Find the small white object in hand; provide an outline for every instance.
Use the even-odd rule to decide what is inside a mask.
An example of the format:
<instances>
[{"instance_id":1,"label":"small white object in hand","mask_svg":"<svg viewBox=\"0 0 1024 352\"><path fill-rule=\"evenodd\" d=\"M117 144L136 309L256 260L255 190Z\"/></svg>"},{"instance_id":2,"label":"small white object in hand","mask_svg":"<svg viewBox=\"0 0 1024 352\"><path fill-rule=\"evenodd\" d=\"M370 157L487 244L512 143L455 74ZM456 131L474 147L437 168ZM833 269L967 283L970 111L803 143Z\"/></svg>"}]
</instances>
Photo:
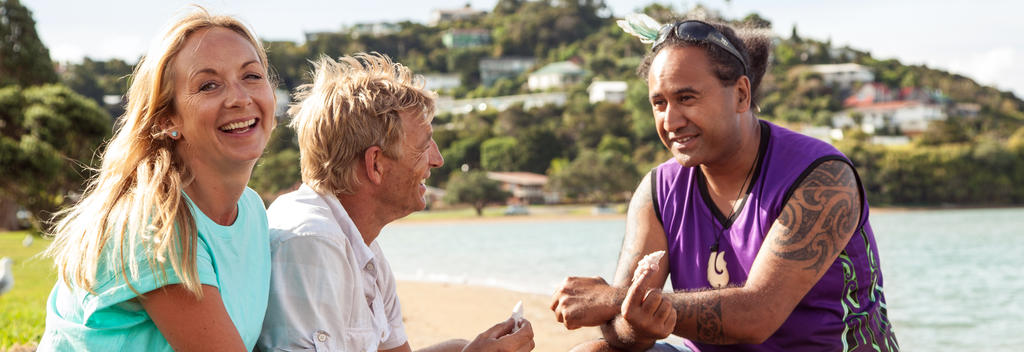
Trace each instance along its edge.
<instances>
[{"instance_id":1,"label":"small white object in hand","mask_svg":"<svg viewBox=\"0 0 1024 352\"><path fill-rule=\"evenodd\" d=\"M520 299L514 307L512 317L514 321L514 326L512 331L513 333L519 330L523 325L524 316L523 313L523 305Z\"/></svg>"},{"instance_id":2,"label":"small white object in hand","mask_svg":"<svg viewBox=\"0 0 1024 352\"><path fill-rule=\"evenodd\" d=\"M634 281L644 272L648 270L659 270L658 265L661 259L666 253L663 249L649 254L644 257L639 261L634 273L633 278Z\"/></svg>"}]
</instances>

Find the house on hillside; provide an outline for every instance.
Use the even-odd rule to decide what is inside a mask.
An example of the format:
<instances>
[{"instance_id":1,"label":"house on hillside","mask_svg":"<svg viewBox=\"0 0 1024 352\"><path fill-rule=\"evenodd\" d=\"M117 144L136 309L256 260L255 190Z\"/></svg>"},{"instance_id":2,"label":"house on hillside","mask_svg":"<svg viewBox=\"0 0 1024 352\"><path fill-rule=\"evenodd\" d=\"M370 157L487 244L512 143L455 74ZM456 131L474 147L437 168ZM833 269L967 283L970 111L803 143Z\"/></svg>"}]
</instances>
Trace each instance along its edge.
<instances>
[{"instance_id":1,"label":"house on hillside","mask_svg":"<svg viewBox=\"0 0 1024 352\"><path fill-rule=\"evenodd\" d=\"M455 21L462 21L475 19L486 15L486 11L474 9L467 4L465 7L453 9L434 9L427 23L432 26L437 26L438 24Z\"/></svg>"},{"instance_id":2,"label":"house on hillside","mask_svg":"<svg viewBox=\"0 0 1024 352\"><path fill-rule=\"evenodd\" d=\"M966 118L970 119L977 118L981 110L981 105L976 103L957 103L952 105L949 109L949 114L953 116L957 116Z\"/></svg>"},{"instance_id":3,"label":"house on hillside","mask_svg":"<svg viewBox=\"0 0 1024 352\"><path fill-rule=\"evenodd\" d=\"M840 128L859 126L865 132L871 134L884 131L893 132L897 131L904 135L911 136L924 132L932 121L944 121L947 117L941 105L913 100L901 100L859 105L841 112L833 117L832 121L833 127Z\"/></svg>"},{"instance_id":4,"label":"house on hillside","mask_svg":"<svg viewBox=\"0 0 1024 352\"><path fill-rule=\"evenodd\" d=\"M593 81L587 89L589 96L589 100L592 105L603 101L618 104L624 103L626 99L626 95L628 87L626 81Z\"/></svg>"},{"instance_id":5,"label":"house on hillside","mask_svg":"<svg viewBox=\"0 0 1024 352\"><path fill-rule=\"evenodd\" d=\"M375 23L358 23L349 28L349 31L355 36L369 36L374 37L392 34L399 32L401 28L400 24L381 22Z\"/></svg>"},{"instance_id":6,"label":"house on hillside","mask_svg":"<svg viewBox=\"0 0 1024 352\"><path fill-rule=\"evenodd\" d=\"M852 87L853 83L873 82L875 77L873 73L868 67L853 63L845 63L843 64L828 64L814 65L810 66L811 70L822 75L825 85L830 86L834 86L843 89Z\"/></svg>"},{"instance_id":7,"label":"house on hillside","mask_svg":"<svg viewBox=\"0 0 1024 352\"><path fill-rule=\"evenodd\" d=\"M526 111L546 105L563 106L567 103L568 96L566 92L547 92L540 93L526 94L492 97L460 99L456 100L448 98L442 97L435 102L437 113L465 114L474 111L484 111L490 109L494 109L498 111L503 111L512 106L520 103Z\"/></svg>"},{"instance_id":8,"label":"house on hillside","mask_svg":"<svg viewBox=\"0 0 1024 352\"><path fill-rule=\"evenodd\" d=\"M430 73L422 75L425 81L425 89L433 91L457 88L462 84L460 76L457 74Z\"/></svg>"},{"instance_id":9,"label":"house on hillside","mask_svg":"<svg viewBox=\"0 0 1024 352\"><path fill-rule=\"evenodd\" d=\"M491 34L489 30L483 29L449 29L443 34L442 39L443 44L448 48L467 48L483 46L491 44Z\"/></svg>"},{"instance_id":10,"label":"house on hillside","mask_svg":"<svg viewBox=\"0 0 1024 352\"><path fill-rule=\"evenodd\" d=\"M528 88L532 91L537 91L546 90L554 88L562 88L582 81L585 71L581 66L571 61L563 61L549 64L530 74L527 81Z\"/></svg>"},{"instance_id":11,"label":"house on hillside","mask_svg":"<svg viewBox=\"0 0 1024 352\"><path fill-rule=\"evenodd\" d=\"M526 204L548 204L560 202L560 194L556 192L545 192L544 188L548 181L548 177L541 174L526 172L488 172L487 175L489 179L495 180L502 183L502 189L511 193L512 197L509 203Z\"/></svg>"},{"instance_id":12,"label":"house on hillside","mask_svg":"<svg viewBox=\"0 0 1024 352\"><path fill-rule=\"evenodd\" d=\"M445 204L443 200L446 194L446 190L439 188L430 186L426 186L426 190L424 193L424 201L426 205L426 209L428 210L442 206L442 208Z\"/></svg>"},{"instance_id":13,"label":"house on hillside","mask_svg":"<svg viewBox=\"0 0 1024 352\"><path fill-rule=\"evenodd\" d=\"M536 59L532 57L501 57L497 58L484 58L479 61L479 67L481 83L486 86L491 86L496 81L501 78L515 78L532 68L536 64Z\"/></svg>"},{"instance_id":14,"label":"house on hillside","mask_svg":"<svg viewBox=\"0 0 1024 352\"><path fill-rule=\"evenodd\" d=\"M897 100L897 94L891 90L884 84L875 82L865 84L853 94L845 99L843 103L844 107L855 107L865 105L869 105Z\"/></svg>"}]
</instances>

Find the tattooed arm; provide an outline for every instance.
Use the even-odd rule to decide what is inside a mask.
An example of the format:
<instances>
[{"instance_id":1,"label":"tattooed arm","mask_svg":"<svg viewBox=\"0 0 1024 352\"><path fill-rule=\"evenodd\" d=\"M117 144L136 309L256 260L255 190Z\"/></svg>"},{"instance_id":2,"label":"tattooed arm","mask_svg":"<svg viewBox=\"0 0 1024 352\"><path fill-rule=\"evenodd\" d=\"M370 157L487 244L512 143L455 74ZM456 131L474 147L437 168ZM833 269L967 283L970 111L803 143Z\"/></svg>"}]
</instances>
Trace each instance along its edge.
<instances>
[{"instance_id":1,"label":"tattooed arm","mask_svg":"<svg viewBox=\"0 0 1024 352\"><path fill-rule=\"evenodd\" d=\"M743 286L696 292L669 294L678 314L674 334L711 344L759 343L771 336L788 317L799 302L818 281L845 247L859 222L862 206L856 181L852 168L842 161L832 160L820 164L800 184L769 231L752 267L747 281Z\"/></svg>"},{"instance_id":2,"label":"tattooed arm","mask_svg":"<svg viewBox=\"0 0 1024 352\"><path fill-rule=\"evenodd\" d=\"M585 326L597 326L607 323L618 315L638 261L646 254L667 248L667 240L655 215L652 203L650 178L649 174L643 178L630 203L626 221L627 227L613 285L608 285L602 278L569 277L555 293L551 307L555 314L557 320L570 329L574 329ZM661 260L660 264L663 269L649 279L650 284L662 288L667 277L667 257Z\"/></svg>"},{"instance_id":3,"label":"tattooed arm","mask_svg":"<svg viewBox=\"0 0 1024 352\"><path fill-rule=\"evenodd\" d=\"M847 244L857 225L861 211L859 190L852 168L842 161L827 161L818 166L800 184L769 231L749 274L747 282L741 287L665 294L677 312L674 334L697 341L714 344L759 343L771 336L788 317L799 302L817 282ZM627 230L614 282L618 290L608 296L616 304L621 304L638 260L647 253L668 248L664 232L653 211L649 177L645 177L631 202L627 219ZM652 343L651 339L640 334L620 314L601 327L607 343L620 349L630 350ZM660 288L667 278L667 256L660 264L662 268L652 281Z\"/></svg>"},{"instance_id":4,"label":"tattooed arm","mask_svg":"<svg viewBox=\"0 0 1024 352\"><path fill-rule=\"evenodd\" d=\"M626 230L614 278L613 285L620 289L621 295L617 301L620 314L600 327L608 344L622 350L646 350L658 339L666 337L671 331L671 323L668 330L655 332L641 331L622 314L629 303L623 304L627 291L634 279L633 275L641 258L650 253L668 248L667 240L661 223L657 218L653 204L651 178L649 172L642 180L631 199L627 213ZM663 256L658 263L660 270L650 273L644 284L652 290L644 299L645 305L657 306L659 300L665 300L664 304L668 307L667 295L661 295L660 292L668 277L668 256ZM633 320L638 324L642 320L649 324L663 317L656 313L657 309L649 309L650 314L637 314ZM643 295L648 289L644 287L639 294Z\"/></svg>"},{"instance_id":5,"label":"tattooed arm","mask_svg":"<svg viewBox=\"0 0 1024 352\"><path fill-rule=\"evenodd\" d=\"M610 322L621 313L621 308L638 261L646 254L667 248L667 241L661 226L654 212L651 193L650 173L642 179L631 200L627 214L627 227L613 284L610 285L600 278L571 277L566 279L561 288L555 291L551 308L555 314L557 321L562 322L569 330L585 326L595 326L604 325L604 329L614 337L615 331ZM664 269L652 273L645 284L659 288L663 287L668 275L667 257L661 259L659 266ZM631 331L622 330L621 337L631 343L635 340Z\"/></svg>"},{"instance_id":6,"label":"tattooed arm","mask_svg":"<svg viewBox=\"0 0 1024 352\"><path fill-rule=\"evenodd\" d=\"M661 223L657 218L653 204L650 171L642 180L634 193L627 210L626 229L614 277L613 284L618 287L629 287L639 260L646 255L661 250L667 250L667 240ZM659 263L661 269L654 279L654 283L659 287L663 287L668 276L668 257L664 256Z\"/></svg>"}]
</instances>

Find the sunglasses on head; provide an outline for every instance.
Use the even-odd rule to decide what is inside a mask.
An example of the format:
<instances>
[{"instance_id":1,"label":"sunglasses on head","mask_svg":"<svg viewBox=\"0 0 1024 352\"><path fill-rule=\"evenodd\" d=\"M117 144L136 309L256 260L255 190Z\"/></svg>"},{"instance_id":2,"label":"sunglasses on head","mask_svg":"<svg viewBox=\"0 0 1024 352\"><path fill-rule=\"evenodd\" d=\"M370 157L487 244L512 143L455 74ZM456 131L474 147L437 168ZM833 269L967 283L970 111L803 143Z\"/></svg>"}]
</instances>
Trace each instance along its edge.
<instances>
[{"instance_id":1,"label":"sunglasses on head","mask_svg":"<svg viewBox=\"0 0 1024 352\"><path fill-rule=\"evenodd\" d=\"M695 20L687 20L673 24L667 24L662 27L659 32L659 36L652 46L652 50L665 41L673 33L681 40L689 42L707 42L717 46L730 54L740 61L743 67L743 73L748 76L746 61L739 52L722 33L706 22Z\"/></svg>"}]
</instances>

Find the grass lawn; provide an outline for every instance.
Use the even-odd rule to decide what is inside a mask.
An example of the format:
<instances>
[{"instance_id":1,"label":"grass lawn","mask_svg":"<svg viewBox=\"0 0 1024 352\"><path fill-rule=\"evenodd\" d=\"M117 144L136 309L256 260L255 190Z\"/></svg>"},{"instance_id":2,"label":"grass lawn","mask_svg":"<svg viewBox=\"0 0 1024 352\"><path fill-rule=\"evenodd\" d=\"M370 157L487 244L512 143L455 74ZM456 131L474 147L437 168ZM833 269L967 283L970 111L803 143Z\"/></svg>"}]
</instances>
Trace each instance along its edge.
<instances>
[{"instance_id":1,"label":"grass lawn","mask_svg":"<svg viewBox=\"0 0 1024 352\"><path fill-rule=\"evenodd\" d=\"M15 232L0 232L0 257L9 257L14 261L12 270L15 281L13 289L0 297L0 351L8 349L15 345L35 345L40 339L44 331L45 313L45 304L51 289L56 279L56 275L52 269L52 259L33 257L45 249L51 241L35 237L31 246L25 247L21 244L29 232L23 230Z\"/></svg>"}]
</instances>

